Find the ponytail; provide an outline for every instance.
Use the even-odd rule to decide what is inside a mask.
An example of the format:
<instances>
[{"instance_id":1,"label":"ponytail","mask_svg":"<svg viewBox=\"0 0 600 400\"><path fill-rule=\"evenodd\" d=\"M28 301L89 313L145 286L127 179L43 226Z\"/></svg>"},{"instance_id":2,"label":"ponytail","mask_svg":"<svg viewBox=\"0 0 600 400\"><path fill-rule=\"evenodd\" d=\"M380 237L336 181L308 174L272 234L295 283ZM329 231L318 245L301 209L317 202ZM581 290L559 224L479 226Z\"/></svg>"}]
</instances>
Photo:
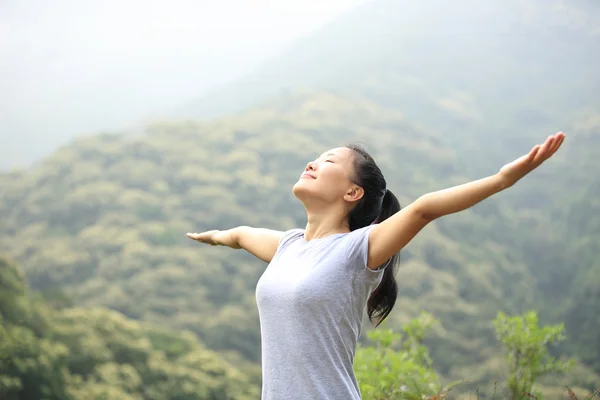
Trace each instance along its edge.
<instances>
[{"instance_id":1,"label":"ponytail","mask_svg":"<svg viewBox=\"0 0 600 400\"><path fill-rule=\"evenodd\" d=\"M397 298L398 288L395 277L398 268L398 264L400 253L397 253L383 265L384 271L382 279L380 283L370 296L367 303L367 313L371 322L376 327L385 320L394 307ZM374 223L382 222L399 211L401 207L397 198L390 190L386 190L383 200L380 213Z\"/></svg>"},{"instance_id":2,"label":"ponytail","mask_svg":"<svg viewBox=\"0 0 600 400\"><path fill-rule=\"evenodd\" d=\"M384 221L401 209L398 199L387 187L386 182L380 169L370 155L360 146L355 143L345 146L354 151L354 173L352 178L355 183L364 189L364 195L349 213L348 218L349 227L351 231ZM398 288L395 279L400 253L396 253L379 268L384 270L381 282L371 294L367 303L367 313L372 324L376 327L387 317L394 307L397 298Z\"/></svg>"}]
</instances>

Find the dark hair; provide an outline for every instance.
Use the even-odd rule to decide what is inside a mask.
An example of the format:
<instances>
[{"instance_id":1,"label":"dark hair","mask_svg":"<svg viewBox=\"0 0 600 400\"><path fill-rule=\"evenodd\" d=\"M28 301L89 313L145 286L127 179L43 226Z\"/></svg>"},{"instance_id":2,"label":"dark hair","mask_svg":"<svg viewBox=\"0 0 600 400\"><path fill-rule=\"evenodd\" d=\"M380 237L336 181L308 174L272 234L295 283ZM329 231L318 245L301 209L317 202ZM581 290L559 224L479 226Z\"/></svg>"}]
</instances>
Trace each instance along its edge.
<instances>
[{"instance_id":1,"label":"dark hair","mask_svg":"<svg viewBox=\"0 0 600 400\"><path fill-rule=\"evenodd\" d=\"M364 189L364 195L349 214L349 227L351 231L381 222L397 212L401 209L400 203L394 194L387 188L387 184L381 171L374 160L363 147L357 144L350 144L345 146L354 152L354 172L353 181ZM398 288L395 277L397 271L400 253L398 252L379 268L385 268L381 282L369 297L367 305L367 313L371 322L377 327L387 317L394 307L397 298Z\"/></svg>"}]
</instances>

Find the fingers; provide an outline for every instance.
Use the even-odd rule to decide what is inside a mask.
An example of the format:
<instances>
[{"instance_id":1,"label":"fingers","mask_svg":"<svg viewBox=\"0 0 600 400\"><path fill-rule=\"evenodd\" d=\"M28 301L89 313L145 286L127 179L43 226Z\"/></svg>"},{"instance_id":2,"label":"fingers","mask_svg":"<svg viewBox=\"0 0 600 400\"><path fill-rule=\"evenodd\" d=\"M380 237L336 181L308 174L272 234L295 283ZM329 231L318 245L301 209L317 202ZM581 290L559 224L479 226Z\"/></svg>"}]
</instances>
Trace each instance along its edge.
<instances>
[{"instance_id":1,"label":"fingers","mask_svg":"<svg viewBox=\"0 0 600 400\"><path fill-rule=\"evenodd\" d=\"M552 155L559 149L563 142L565 138L565 134L562 132L558 132L555 136L556 140L555 140L553 145L551 149L550 150L550 156Z\"/></svg>"},{"instance_id":2,"label":"fingers","mask_svg":"<svg viewBox=\"0 0 600 400\"><path fill-rule=\"evenodd\" d=\"M540 156L544 157L547 156L549 151L552 147L555 141L555 136L553 135L549 135L551 136L548 136L545 142L542 146L541 153L540 151Z\"/></svg>"},{"instance_id":3,"label":"fingers","mask_svg":"<svg viewBox=\"0 0 600 400\"><path fill-rule=\"evenodd\" d=\"M551 136L549 136L543 144L539 145L539 144L534 147L534 150L536 146L537 148L537 152L536 152L531 160L534 164L538 164L542 162L546 157L548 150L551 145L553 140Z\"/></svg>"},{"instance_id":4,"label":"fingers","mask_svg":"<svg viewBox=\"0 0 600 400\"><path fill-rule=\"evenodd\" d=\"M202 241L206 239L202 237L202 233L187 233L186 236L192 239L198 241Z\"/></svg>"},{"instance_id":5,"label":"fingers","mask_svg":"<svg viewBox=\"0 0 600 400\"><path fill-rule=\"evenodd\" d=\"M559 132L555 134L548 136L545 142L541 145L536 145L532 151L533 154L536 147L539 149L532 156L530 153L530 160L541 163L553 155L558 149L561 145L564 140L565 136L564 132Z\"/></svg>"},{"instance_id":6,"label":"fingers","mask_svg":"<svg viewBox=\"0 0 600 400\"><path fill-rule=\"evenodd\" d=\"M563 132L559 132L554 135L549 136L544 145L544 150L541 154L541 161L545 160L552 156L558 149L564 140L565 136Z\"/></svg>"},{"instance_id":7,"label":"fingers","mask_svg":"<svg viewBox=\"0 0 600 400\"><path fill-rule=\"evenodd\" d=\"M540 145L535 145L532 149L528 155L528 161L533 161L538 153L541 147Z\"/></svg>"},{"instance_id":8,"label":"fingers","mask_svg":"<svg viewBox=\"0 0 600 400\"><path fill-rule=\"evenodd\" d=\"M187 233L186 236L193 240L203 243L212 245L216 245L216 243L213 239L213 232L215 231L206 231L208 232L196 233Z\"/></svg>"},{"instance_id":9,"label":"fingers","mask_svg":"<svg viewBox=\"0 0 600 400\"><path fill-rule=\"evenodd\" d=\"M546 139L546 140L542 145L540 150L536 158L540 161L544 160L549 156L550 152L554 145L556 141L556 139L555 135L549 135Z\"/></svg>"}]
</instances>

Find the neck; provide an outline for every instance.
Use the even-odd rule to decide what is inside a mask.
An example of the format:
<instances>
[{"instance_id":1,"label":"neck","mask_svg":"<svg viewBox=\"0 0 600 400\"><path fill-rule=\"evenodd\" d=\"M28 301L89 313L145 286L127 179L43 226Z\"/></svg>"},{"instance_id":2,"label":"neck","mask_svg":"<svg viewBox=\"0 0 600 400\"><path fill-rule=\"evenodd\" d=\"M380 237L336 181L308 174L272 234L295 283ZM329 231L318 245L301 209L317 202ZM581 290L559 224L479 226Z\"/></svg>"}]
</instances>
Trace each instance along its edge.
<instances>
[{"instance_id":1,"label":"neck","mask_svg":"<svg viewBox=\"0 0 600 400\"><path fill-rule=\"evenodd\" d=\"M338 205L331 205L331 207L314 209L307 208L307 220L308 220L305 231L305 238L307 241L328 236L333 234L342 233L346 233L350 231L347 220L345 210Z\"/></svg>"}]
</instances>

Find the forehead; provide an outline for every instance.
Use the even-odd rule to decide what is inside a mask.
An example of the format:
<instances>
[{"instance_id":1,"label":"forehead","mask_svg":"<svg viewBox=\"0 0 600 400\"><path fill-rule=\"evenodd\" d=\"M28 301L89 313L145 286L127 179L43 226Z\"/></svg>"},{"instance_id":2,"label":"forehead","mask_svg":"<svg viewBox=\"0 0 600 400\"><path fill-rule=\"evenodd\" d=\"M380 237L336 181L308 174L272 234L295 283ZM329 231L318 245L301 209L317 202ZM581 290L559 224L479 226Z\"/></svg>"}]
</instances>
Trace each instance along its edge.
<instances>
[{"instance_id":1,"label":"forehead","mask_svg":"<svg viewBox=\"0 0 600 400\"><path fill-rule=\"evenodd\" d=\"M344 147L340 147L336 148L330 149L322 153L319 158L332 157L330 156L337 157L343 159L348 159L352 156L352 152L353 151L348 148Z\"/></svg>"}]
</instances>

